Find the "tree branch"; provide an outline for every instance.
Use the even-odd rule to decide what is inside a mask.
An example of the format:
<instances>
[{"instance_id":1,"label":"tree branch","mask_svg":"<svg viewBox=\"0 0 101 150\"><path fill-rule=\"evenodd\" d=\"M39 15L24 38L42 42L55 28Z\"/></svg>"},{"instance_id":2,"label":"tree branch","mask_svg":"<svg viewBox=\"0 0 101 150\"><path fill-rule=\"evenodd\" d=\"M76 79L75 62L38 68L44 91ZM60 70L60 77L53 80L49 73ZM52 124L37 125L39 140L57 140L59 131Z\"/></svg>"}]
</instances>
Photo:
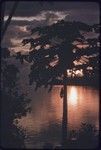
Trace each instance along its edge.
<instances>
[{"instance_id":1,"label":"tree branch","mask_svg":"<svg viewBox=\"0 0 101 150\"><path fill-rule=\"evenodd\" d=\"M13 14L14 14L18 4L18 1L16 1L16 3L15 1L9 16L6 22L5 21L5 25L3 25L2 33L1 37L1 41L2 41L6 31L11 21Z\"/></svg>"}]
</instances>

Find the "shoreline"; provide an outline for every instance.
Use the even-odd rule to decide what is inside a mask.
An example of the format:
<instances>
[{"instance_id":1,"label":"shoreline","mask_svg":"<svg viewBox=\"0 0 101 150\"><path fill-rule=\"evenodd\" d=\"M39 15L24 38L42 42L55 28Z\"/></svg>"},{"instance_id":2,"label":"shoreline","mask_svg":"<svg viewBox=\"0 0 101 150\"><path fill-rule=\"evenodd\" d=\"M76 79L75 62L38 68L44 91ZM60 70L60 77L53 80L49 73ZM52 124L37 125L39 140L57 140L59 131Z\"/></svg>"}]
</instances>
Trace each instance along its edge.
<instances>
[{"instance_id":1,"label":"shoreline","mask_svg":"<svg viewBox=\"0 0 101 150\"><path fill-rule=\"evenodd\" d=\"M95 89L100 90L101 89L100 84L99 82L101 81L97 82L99 81L94 81L94 80L89 82L89 81L86 80L85 82L83 81L84 82L80 81L79 82L77 81L67 81L66 85L69 86L67 85L72 86L86 86L91 87ZM62 85L65 83L62 81L57 81L52 84L54 85Z\"/></svg>"}]
</instances>

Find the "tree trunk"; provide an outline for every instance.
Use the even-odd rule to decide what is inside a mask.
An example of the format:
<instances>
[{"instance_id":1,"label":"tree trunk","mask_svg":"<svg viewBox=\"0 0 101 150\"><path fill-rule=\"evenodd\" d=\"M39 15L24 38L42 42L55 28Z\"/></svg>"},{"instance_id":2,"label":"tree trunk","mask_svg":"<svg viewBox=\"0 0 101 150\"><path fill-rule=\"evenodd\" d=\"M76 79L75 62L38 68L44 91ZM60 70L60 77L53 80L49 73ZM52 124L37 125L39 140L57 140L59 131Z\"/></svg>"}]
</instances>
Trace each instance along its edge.
<instances>
[{"instance_id":1,"label":"tree trunk","mask_svg":"<svg viewBox=\"0 0 101 150\"><path fill-rule=\"evenodd\" d=\"M15 1L9 16L6 22L4 23L6 24L3 24L2 32L1 37L1 41L2 41L6 31L11 21L13 15L17 7L18 3L18 1L16 1L16 3ZM4 18L3 17L3 19L4 19Z\"/></svg>"},{"instance_id":2,"label":"tree trunk","mask_svg":"<svg viewBox=\"0 0 101 150\"><path fill-rule=\"evenodd\" d=\"M65 71L64 76L63 86L64 90L63 103L63 112L62 125L62 145L65 149L67 142L67 85L66 81L67 77L67 71Z\"/></svg>"},{"instance_id":3,"label":"tree trunk","mask_svg":"<svg viewBox=\"0 0 101 150\"><path fill-rule=\"evenodd\" d=\"M2 2L1 7L1 12L0 16L1 20L1 34L2 36L2 32L4 23L4 19L5 7L5 2Z\"/></svg>"}]
</instances>

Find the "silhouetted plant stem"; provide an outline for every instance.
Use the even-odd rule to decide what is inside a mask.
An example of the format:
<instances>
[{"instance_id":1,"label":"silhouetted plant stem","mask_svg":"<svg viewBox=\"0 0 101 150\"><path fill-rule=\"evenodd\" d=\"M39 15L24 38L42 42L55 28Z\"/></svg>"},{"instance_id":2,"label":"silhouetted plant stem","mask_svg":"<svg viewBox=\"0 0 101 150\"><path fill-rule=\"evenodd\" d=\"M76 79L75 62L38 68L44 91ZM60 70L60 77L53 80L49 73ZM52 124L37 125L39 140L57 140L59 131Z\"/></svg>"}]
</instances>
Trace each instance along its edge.
<instances>
[{"instance_id":1,"label":"silhouetted plant stem","mask_svg":"<svg viewBox=\"0 0 101 150\"><path fill-rule=\"evenodd\" d=\"M6 22L4 23L6 24L3 24L2 34L1 37L1 41L2 41L6 31L11 21L12 17L14 14L18 4L18 1L16 1L16 3L15 1L9 16Z\"/></svg>"},{"instance_id":2,"label":"silhouetted plant stem","mask_svg":"<svg viewBox=\"0 0 101 150\"><path fill-rule=\"evenodd\" d=\"M62 125L62 145L65 149L67 141L67 88L66 81L67 75L67 71L65 71L64 76L64 83L63 88L64 86L64 91L63 104L63 112Z\"/></svg>"},{"instance_id":3,"label":"silhouetted plant stem","mask_svg":"<svg viewBox=\"0 0 101 150\"><path fill-rule=\"evenodd\" d=\"M2 36L2 32L4 23L4 19L5 7L5 2L2 2L1 8L1 12L0 16L1 20L1 34Z\"/></svg>"}]
</instances>

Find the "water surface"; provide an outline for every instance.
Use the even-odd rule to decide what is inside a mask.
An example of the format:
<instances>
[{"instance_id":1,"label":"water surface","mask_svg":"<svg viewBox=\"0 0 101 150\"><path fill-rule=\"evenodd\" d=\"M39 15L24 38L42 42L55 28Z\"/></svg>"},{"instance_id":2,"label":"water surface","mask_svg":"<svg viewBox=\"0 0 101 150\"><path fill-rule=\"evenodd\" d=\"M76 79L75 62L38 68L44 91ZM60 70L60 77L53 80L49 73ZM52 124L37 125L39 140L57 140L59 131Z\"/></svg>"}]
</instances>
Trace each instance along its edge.
<instances>
[{"instance_id":1,"label":"water surface","mask_svg":"<svg viewBox=\"0 0 101 150\"><path fill-rule=\"evenodd\" d=\"M37 91L38 92L33 91L32 110L32 112L28 114L27 115L26 117L22 117L19 121L20 128L21 128L25 129L26 133L25 144L27 149L28 148L42 148L42 147L46 142L50 142L55 145L60 144L61 140L61 128L62 116L63 108L62 110L63 101L61 97L60 99L60 94L61 86L54 86L53 90L49 93L48 94L47 89L42 88ZM90 87L82 86L69 86L67 87L68 97L68 125L68 129L71 130L76 130L80 129L81 123L84 122L89 123L96 126L98 129L99 119L99 95L98 90L95 89Z\"/></svg>"}]
</instances>

